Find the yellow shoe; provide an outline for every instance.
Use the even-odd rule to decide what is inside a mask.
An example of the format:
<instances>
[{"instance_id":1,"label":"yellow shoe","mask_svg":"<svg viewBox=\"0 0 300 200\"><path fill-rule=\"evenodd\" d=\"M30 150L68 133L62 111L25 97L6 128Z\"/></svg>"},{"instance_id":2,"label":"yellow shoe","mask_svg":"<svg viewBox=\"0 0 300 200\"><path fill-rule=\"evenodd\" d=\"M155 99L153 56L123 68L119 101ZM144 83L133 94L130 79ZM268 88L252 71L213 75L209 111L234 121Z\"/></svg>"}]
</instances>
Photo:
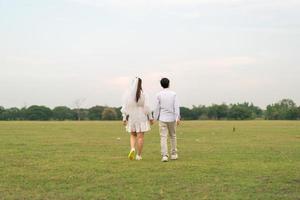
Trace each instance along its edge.
<instances>
[{"instance_id":1,"label":"yellow shoe","mask_svg":"<svg viewBox=\"0 0 300 200\"><path fill-rule=\"evenodd\" d=\"M135 149L133 149L129 152L128 157L130 160L134 160L135 154Z\"/></svg>"}]
</instances>

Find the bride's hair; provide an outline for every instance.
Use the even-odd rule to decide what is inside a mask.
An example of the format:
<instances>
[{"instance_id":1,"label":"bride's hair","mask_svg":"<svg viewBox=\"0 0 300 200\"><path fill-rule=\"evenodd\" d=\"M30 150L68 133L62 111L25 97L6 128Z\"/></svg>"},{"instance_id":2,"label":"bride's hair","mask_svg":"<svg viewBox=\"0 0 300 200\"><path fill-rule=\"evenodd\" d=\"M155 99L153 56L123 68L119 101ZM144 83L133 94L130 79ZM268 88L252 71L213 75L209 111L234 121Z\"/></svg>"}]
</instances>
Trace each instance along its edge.
<instances>
[{"instance_id":1,"label":"bride's hair","mask_svg":"<svg viewBox=\"0 0 300 200\"><path fill-rule=\"evenodd\" d=\"M136 94L136 102L138 102L141 96L141 93L143 89L142 88L142 79L140 78L138 78L138 82Z\"/></svg>"}]
</instances>

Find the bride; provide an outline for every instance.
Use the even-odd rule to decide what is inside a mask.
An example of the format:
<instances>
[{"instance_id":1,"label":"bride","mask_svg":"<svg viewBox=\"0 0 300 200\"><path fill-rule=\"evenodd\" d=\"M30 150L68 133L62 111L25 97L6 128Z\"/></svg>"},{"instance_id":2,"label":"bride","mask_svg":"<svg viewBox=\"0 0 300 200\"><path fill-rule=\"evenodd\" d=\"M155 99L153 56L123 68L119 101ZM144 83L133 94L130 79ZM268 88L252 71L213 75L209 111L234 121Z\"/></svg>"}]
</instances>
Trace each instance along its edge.
<instances>
[{"instance_id":1,"label":"bride","mask_svg":"<svg viewBox=\"0 0 300 200\"><path fill-rule=\"evenodd\" d=\"M142 88L142 79L137 77L133 81L131 85L124 98L124 102L121 110L123 118L123 123L126 128L127 132L131 133L130 138L130 143L131 149L128 156L129 160L133 160L136 152L135 146L137 146L137 151L136 160L142 160L142 153L144 141L144 133L150 131L150 124L153 125L153 119L152 114L149 107L147 98Z\"/></svg>"}]
</instances>

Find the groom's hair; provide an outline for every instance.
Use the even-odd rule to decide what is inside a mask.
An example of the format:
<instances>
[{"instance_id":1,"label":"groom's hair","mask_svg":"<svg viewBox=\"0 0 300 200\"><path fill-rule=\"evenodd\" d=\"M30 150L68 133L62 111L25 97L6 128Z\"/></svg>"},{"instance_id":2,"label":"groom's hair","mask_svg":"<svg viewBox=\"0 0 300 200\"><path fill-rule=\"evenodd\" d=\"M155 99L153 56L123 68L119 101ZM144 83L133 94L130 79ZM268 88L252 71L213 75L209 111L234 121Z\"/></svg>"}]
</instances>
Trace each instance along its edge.
<instances>
[{"instance_id":1,"label":"groom's hair","mask_svg":"<svg viewBox=\"0 0 300 200\"><path fill-rule=\"evenodd\" d=\"M169 88L170 82L168 78L162 78L160 82L162 87L165 88Z\"/></svg>"}]
</instances>

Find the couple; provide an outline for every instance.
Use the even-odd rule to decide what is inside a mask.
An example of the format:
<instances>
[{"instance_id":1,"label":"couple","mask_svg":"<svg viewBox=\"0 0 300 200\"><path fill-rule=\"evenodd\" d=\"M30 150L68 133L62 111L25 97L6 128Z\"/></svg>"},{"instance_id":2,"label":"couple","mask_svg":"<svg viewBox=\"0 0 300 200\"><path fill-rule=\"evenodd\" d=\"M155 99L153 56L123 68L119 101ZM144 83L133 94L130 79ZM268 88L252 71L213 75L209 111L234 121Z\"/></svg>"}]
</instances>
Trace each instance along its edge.
<instances>
[{"instance_id":1,"label":"couple","mask_svg":"<svg viewBox=\"0 0 300 200\"><path fill-rule=\"evenodd\" d=\"M147 96L144 92L142 88L142 78L135 78L131 86L124 99L123 106L121 110L123 117L123 123L126 127L127 132L131 133L130 137L130 141L131 149L128 156L129 160L134 160L135 155L136 153L136 160L142 160L142 153L144 141L144 133L150 131L150 125L154 125L154 119L159 121L161 148L162 162L167 162L169 158L167 140L169 133L171 144L171 160L177 160L178 158L177 150L176 127L180 122L180 112L179 105L176 93L170 90L169 91L170 82L168 78L163 78L160 82L163 90L157 94L156 99L156 104L154 112L154 118L153 120L152 112L149 105ZM136 152L135 147L137 147L137 155Z\"/></svg>"}]
</instances>

